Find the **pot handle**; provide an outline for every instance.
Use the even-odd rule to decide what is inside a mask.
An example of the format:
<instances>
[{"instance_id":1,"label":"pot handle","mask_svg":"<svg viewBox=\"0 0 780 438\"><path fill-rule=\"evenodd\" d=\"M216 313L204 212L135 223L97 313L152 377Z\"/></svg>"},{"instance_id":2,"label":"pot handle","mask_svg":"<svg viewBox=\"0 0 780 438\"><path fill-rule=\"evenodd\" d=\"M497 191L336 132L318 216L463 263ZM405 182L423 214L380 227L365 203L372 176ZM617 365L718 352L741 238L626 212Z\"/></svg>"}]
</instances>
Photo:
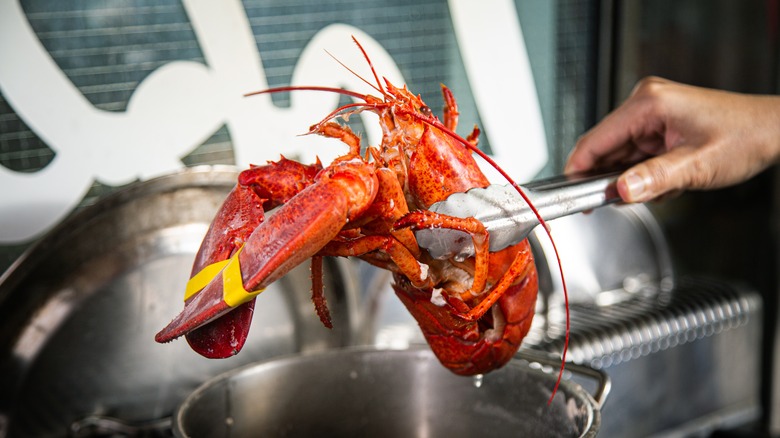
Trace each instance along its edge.
<instances>
[{"instance_id":1,"label":"pot handle","mask_svg":"<svg viewBox=\"0 0 780 438\"><path fill-rule=\"evenodd\" d=\"M611 381L608 375L604 371L595 369L584 365L567 362L565 365L565 370L582 377L590 378L596 381L597 385L595 393L591 395L600 408L604 403L611 389ZM530 362L535 362L543 366L550 367L556 370L560 367L560 356L553 353L549 353L528 349L523 349L517 356Z\"/></svg>"}]
</instances>

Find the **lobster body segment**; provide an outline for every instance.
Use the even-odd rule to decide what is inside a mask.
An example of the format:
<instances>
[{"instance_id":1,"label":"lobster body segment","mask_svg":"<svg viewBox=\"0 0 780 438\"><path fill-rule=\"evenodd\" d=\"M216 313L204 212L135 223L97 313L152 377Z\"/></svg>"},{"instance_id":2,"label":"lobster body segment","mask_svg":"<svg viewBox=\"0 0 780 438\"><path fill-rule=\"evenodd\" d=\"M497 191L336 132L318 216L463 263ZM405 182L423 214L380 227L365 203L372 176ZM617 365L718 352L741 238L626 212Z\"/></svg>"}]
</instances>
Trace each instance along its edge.
<instances>
[{"instance_id":1,"label":"lobster body segment","mask_svg":"<svg viewBox=\"0 0 780 438\"><path fill-rule=\"evenodd\" d=\"M445 135L437 128L426 127L409 161L409 189L414 195L421 209L426 209L435 203L443 200L453 193L464 192L475 187L485 187L490 184L488 180L480 170L472 154L463 146L455 143L453 139Z\"/></svg>"},{"instance_id":2,"label":"lobster body segment","mask_svg":"<svg viewBox=\"0 0 780 438\"><path fill-rule=\"evenodd\" d=\"M313 299L316 309L326 326L329 322L318 276L322 256L352 256L393 272L395 292L419 324L434 353L446 367L459 374L480 374L504 365L517 351L532 322L537 290L537 273L527 240L495 253L488 253L489 234L477 219L446 216L429 211L429 206L455 193L490 184L472 155L479 132L477 128L465 139L454 133L458 118L457 103L448 88L441 86L445 104L442 123L419 97L386 81L381 82L371 66L378 97L322 87L284 87L263 92L308 90L339 92L359 100L343 106L310 128L309 132L339 140L348 146L348 152L323 169L319 162L308 166L285 159L245 170L212 224L193 268L193 279L212 269L216 272L197 293L186 299L184 311L156 337L162 343L185 334L195 350L208 357L226 357L237 353L246 338L255 294L310 257L313 261ZM476 255L468 259L436 260L417 245L413 230L438 227L460 230L473 240ZM334 120L362 111L376 112L384 134L381 145L367 146L362 156L359 137ZM234 300L234 286L237 281L240 300ZM240 275L233 274L238 264Z\"/></svg>"},{"instance_id":3,"label":"lobster body segment","mask_svg":"<svg viewBox=\"0 0 780 438\"><path fill-rule=\"evenodd\" d=\"M528 242L522 242L517 249L525 259L523 263L525 275L520 282L509 287L482 321L467 321L460 318L456 307L446 303L435 303L427 293L409 286L403 279L396 278L394 288L396 294L419 323L426 340L441 363L455 373L462 375L473 375L485 373L506 364L516 352L530 328L534 313L538 287L538 283L536 270L528 267L533 262Z\"/></svg>"}]
</instances>

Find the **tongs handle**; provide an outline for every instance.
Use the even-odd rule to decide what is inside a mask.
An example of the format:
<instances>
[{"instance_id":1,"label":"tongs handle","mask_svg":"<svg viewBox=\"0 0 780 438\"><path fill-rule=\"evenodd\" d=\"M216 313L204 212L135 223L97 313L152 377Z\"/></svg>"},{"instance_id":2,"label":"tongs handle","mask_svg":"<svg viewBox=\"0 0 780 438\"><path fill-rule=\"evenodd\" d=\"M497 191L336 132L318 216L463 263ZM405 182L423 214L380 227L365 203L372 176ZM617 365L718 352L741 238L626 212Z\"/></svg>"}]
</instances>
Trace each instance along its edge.
<instances>
[{"instance_id":1,"label":"tongs handle","mask_svg":"<svg viewBox=\"0 0 780 438\"><path fill-rule=\"evenodd\" d=\"M445 200L432 205L430 209L439 213L460 217L474 217L482 222L490 232L490 251L498 251L519 242L525 238L539 222L537 216L513 186L503 185L492 185L485 188L476 188L463 193L455 193ZM615 202L620 199L615 186L616 181L622 170L595 175L591 174L568 175L527 184L520 187L545 221L596 208ZM416 234L419 245L425 247L434 258L467 257L475 254L471 240L463 237L463 233L453 230L437 229L435 230L420 230Z\"/></svg>"},{"instance_id":2,"label":"tongs handle","mask_svg":"<svg viewBox=\"0 0 780 438\"><path fill-rule=\"evenodd\" d=\"M595 176L585 176L561 177L549 180L528 184L523 187L527 195L538 211L540 216L546 221L604 206L619 201L620 197L615 186L617 179L623 171L615 171ZM523 204L521 210L528 209L527 205Z\"/></svg>"}]
</instances>

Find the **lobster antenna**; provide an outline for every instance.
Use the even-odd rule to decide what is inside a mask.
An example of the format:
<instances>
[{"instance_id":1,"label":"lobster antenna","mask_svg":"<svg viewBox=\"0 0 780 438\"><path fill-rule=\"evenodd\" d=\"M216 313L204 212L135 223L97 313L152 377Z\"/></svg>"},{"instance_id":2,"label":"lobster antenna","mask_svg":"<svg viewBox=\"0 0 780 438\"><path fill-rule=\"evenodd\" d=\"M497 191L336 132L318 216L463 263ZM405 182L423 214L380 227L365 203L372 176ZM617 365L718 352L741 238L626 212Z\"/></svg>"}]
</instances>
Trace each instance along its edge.
<instances>
[{"instance_id":1,"label":"lobster antenna","mask_svg":"<svg viewBox=\"0 0 780 438\"><path fill-rule=\"evenodd\" d=\"M363 94L341 88L318 86L285 86L281 87L270 88L244 94L244 97L248 97L263 94L267 94L290 91L322 91L335 93L349 96L365 100L367 96Z\"/></svg>"},{"instance_id":2,"label":"lobster antenna","mask_svg":"<svg viewBox=\"0 0 780 438\"><path fill-rule=\"evenodd\" d=\"M568 290L565 279L559 252L546 222L532 203L530 199L513 179L490 157L486 153L475 146L458 134L445 126L435 118L431 116L425 116L412 111L403 110L403 113L407 114L425 123L440 129L478 155L499 172L515 189L529 206L535 215L538 221L543 227L552 245L556 257L564 295L564 302L567 309L565 323L565 337L561 360L561 364L556 382L550 397L547 404L550 405L558 389L561 382L566 360L570 334L570 324Z\"/></svg>"},{"instance_id":3,"label":"lobster antenna","mask_svg":"<svg viewBox=\"0 0 780 438\"><path fill-rule=\"evenodd\" d=\"M379 90L378 90L383 96L387 95L382 85L378 75L369 57L363 47L353 34L352 39L362 53L368 64L377 83Z\"/></svg>"},{"instance_id":4,"label":"lobster antenna","mask_svg":"<svg viewBox=\"0 0 780 438\"><path fill-rule=\"evenodd\" d=\"M369 82L369 81L353 70L332 54L329 51L325 50L325 52L339 64L348 71L356 77L378 92L385 96L384 90ZM376 73L373 74L376 76ZM369 63L370 65L370 60Z\"/></svg>"}]
</instances>

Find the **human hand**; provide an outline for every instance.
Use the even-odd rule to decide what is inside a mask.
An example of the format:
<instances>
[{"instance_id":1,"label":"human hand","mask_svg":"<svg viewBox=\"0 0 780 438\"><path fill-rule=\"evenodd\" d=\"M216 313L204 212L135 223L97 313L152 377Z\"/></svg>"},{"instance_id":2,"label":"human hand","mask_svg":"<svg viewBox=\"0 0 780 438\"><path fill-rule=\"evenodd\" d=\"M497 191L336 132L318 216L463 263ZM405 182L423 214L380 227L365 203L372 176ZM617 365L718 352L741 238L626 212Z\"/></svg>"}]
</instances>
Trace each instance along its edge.
<instances>
[{"instance_id":1,"label":"human hand","mask_svg":"<svg viewBox=\"0 0 780 438\"><path fill-rule=\"evenodd\" d=\"M621 174L617 184L618 191L624 202L644 202L668 193L690 189L713 189L735 184L746 180L777 162L780 156L780 96L746 95L685 85L655 77L648 77L639 82L627 100L592 129L580 138L570 155L565 168L566 173L640 162Z\"/></svg>"}]
</instances>

